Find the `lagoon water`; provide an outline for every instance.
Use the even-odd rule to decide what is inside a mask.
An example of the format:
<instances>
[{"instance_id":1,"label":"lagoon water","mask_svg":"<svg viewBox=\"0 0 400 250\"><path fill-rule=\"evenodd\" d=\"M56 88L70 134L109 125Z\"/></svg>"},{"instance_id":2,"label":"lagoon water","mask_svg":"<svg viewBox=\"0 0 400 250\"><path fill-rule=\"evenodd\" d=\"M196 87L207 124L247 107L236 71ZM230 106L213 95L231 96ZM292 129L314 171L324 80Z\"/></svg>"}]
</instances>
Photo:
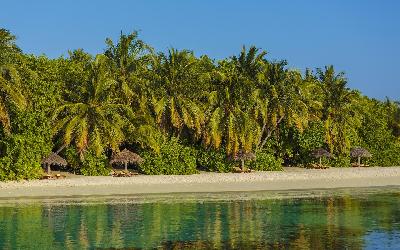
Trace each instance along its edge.
<instances>
[{"instance_id":1,"label":"lagoon water","mask_svg":"<svg viewBox=\"0 0 400 250\"><path fill-rule=\"evenodd\" d=\"M119 197L75 198L26 200L4 200L0 202L0 249L283 249L400 249L400 188L385 188L383 189L355 189L323 191L260 192L242 193L158 195Z\"/></svg>"}]
</instances>

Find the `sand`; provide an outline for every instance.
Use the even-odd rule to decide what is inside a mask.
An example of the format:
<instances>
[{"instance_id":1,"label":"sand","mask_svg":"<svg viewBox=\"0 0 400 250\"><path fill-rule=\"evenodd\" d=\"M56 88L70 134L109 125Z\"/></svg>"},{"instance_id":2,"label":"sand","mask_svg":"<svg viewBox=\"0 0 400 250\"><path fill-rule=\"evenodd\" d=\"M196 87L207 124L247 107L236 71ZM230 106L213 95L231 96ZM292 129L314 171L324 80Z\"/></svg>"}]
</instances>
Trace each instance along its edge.
<instances>
[{"instance_id":1,"label":"sand","mask_svg":"<svg viewBox=\"0 0 400 250\"><path fill-rule=\"evenodd\" d=\"M335 168L320 170L297 168L286 168L281 172L226 173L203 173L192 175L180 176L172 175L168 176L164 175L152 176L140 175L132 177L117 177L105 176L95 177L73 176L65 179L55 180L38 180L15 182L0 182L0 198L7 199L17 198L66 197L89 196L121 195L178 193L215 192L272 191L325 189L338 188L373 187L400 186L400 167L341 168Z\"/></svg>"}]
</instances>

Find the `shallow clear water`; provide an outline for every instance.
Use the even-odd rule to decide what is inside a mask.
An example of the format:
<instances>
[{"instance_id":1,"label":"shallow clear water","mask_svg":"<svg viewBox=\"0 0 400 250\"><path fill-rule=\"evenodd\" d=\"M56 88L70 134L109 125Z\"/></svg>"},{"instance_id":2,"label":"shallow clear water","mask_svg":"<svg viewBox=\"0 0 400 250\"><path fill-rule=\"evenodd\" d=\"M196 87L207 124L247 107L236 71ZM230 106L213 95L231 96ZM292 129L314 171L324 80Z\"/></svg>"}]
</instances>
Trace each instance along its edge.
<instances>
[{"instance_id":1,"label":"shallow clear water","mask_svg":"<svg viewBox=\"0 0 400 250\"><path fill-rule=\"evenodd\" d=\"M240 249L400 249L400 188L386 188L384 189L357 189L304 192L263 192L208 194L153 195L124 197L109 197L61 199L21 200L14 201L6 200L0 201L0 249L121 249Z\"/></svg>"}]
</instances>

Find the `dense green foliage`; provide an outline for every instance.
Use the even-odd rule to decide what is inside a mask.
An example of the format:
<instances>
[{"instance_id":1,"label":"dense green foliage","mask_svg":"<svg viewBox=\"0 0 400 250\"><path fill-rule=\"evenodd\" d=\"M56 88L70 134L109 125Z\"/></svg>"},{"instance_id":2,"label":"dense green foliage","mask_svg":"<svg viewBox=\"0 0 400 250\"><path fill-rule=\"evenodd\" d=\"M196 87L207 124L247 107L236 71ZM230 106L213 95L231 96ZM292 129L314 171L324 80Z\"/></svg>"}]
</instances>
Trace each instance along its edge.
<instances>
[{"instance_id":1,"label":"dense green foliage","mask_svg":"<svg viewBox=\"0 0 400 250\"><path fill-rule=\"evenodd\" d=\"M283 160L274 156L272 153L270 153L262 151L257 151L256 154L256 159L250 163L250 168L255 170L264 171L277 171L282 170L282 166Z\"/></svg>"},{"instance_id":2,"label":"dense green foliage","mask_svg":"<svg viewBox=\"0 0 400 250\"><path fill-rule=\"evenodd\" d=\"M197 159L197 163L199 167L203 170L217 172L231 172L233 169L235 163L229 158L226 157L226 152L225 154L224 150L220 150L208 149L201 148L198 150Z\"/></svg>"},{"instance_id":3,"label":"dense green foliage","mask_svg":"<svg viewBox=\"0 0 400 250\"><path fill-rule=\"evenodd\" d=\"M193 148L180 144L177 138L172 137L172 138L164 140L161 144L159 152L151 152L147 151L143 152L142 157L144 158L144 162L138 167L140 171L146 174L175 174L173 175L192 174L197 173L196 166L196 152Z\"/></svg>"},{"instance_id":4,"label":"dense green foliage","mask_svg":"<svg viewBox=\"0 0 400 250\"><path fill-rule=\"evenodd\" d=\"M391 100L381 101L369 98L357 91L349 89L344 73L336 73L333 66L302 73L287 67L286 61L271 61L266 58L267 52L253 47L243 48L238 55L217 61L205 56L196 57L192 51L171 49L167 53L157 52L139 38L136 32L126 35L122 33L118 41L106 40L104 54L90 55L81 49L70 52L68 57L55 59L24 54L15 43L15 38L8 30L0 29L0 180L37 178L41 173L40 161L53 150L68 160L70 170L84 175L105 175L110 170L109 159L113 154L126 147L135 149L145 160L137 169L146 174L192 174L201 170L221 172L228 172L241 163L232 160L238 152L252 152L256 154L255 161L246 161L247 166L257 170L279 170L285 165L306 165L315 161L309 154L316 148L326 148L336 157L328 162L333 166L345 167L351 165L350 150L355 147L363 147L372 153L372 158L366 160L367 164L379 166L400 165L400 104Z\"/></svg>"}]
</instances>

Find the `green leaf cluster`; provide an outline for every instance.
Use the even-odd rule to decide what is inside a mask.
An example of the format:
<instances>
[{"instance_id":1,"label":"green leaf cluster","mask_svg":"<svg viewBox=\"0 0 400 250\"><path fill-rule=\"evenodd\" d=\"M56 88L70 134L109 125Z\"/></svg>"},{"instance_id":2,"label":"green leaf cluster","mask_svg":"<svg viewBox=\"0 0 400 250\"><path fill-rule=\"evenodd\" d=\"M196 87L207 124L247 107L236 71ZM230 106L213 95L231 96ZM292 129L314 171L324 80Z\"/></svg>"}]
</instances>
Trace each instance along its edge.
<instances>
[{"instance_id":1,"label":"green leaf cluster","mask_svg":"<svg viewBox=\"0 0 400 250\"><path fill-rule=\"evenodd\" d=\"M177 138L174 137L170 138L165 138L161 144L160 149L158 153L150 151L145 151L140 155L144 158L144 162L139 165L140 172L151 175L161 174L172 175L178 175L193 174L198 173L196 162L196 149L181 144Z\"/></svg>"}]
</instances>

